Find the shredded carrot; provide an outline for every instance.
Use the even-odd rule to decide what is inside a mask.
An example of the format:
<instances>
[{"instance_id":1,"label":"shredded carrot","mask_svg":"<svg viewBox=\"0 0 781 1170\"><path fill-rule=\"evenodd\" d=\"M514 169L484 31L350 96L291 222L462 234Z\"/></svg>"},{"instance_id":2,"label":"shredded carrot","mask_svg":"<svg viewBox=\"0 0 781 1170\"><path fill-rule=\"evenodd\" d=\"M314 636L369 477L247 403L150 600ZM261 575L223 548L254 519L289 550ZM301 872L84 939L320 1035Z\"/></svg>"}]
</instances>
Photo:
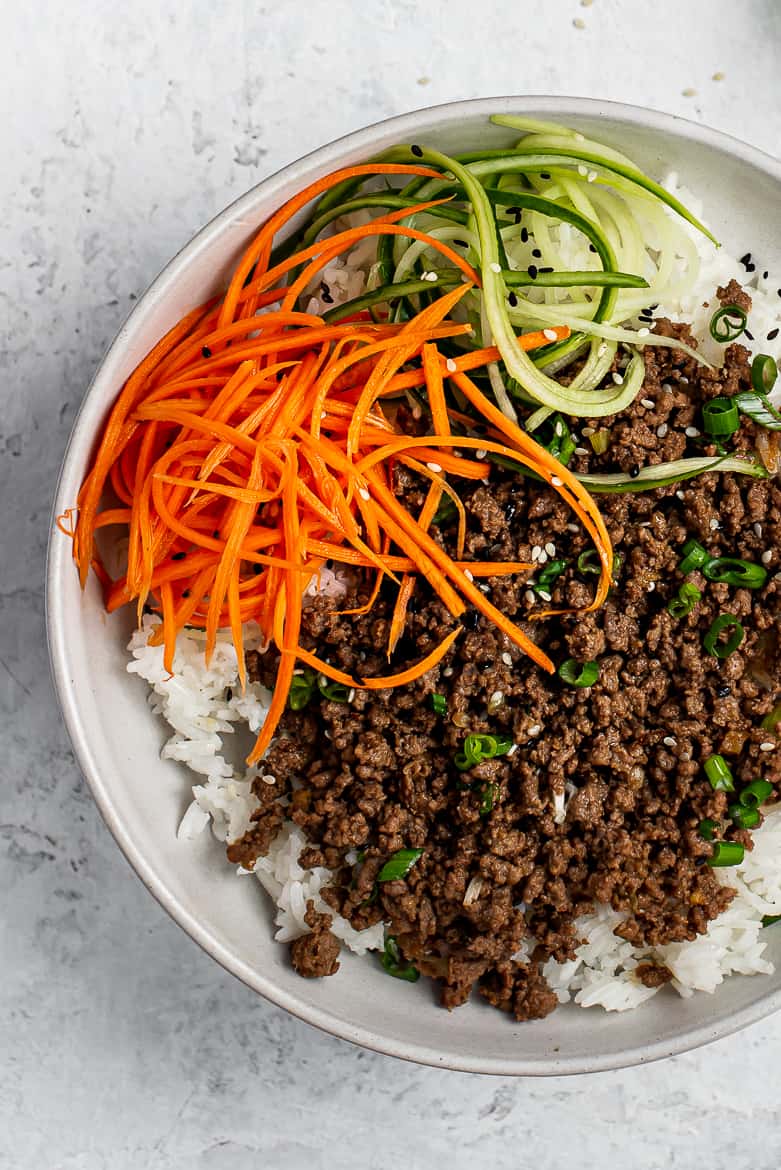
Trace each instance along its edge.
<instances>
[{"instance_id":1,"label":"shredded carrot","mask_svg":"<svg viewBox=\"0 0 781 1170\"><path fill-rule=\"evenodd\" d=\"M297 663L356 689L385 690L415 682L445 658L462 629L458 620L472 605L545 670L554 669L547 652L493 605L473 580L528 573L535 567L523 561L471 561L465 558L467 515L455 481L485 480L492 471L485 454L500 454L534 470L566 500L594 540L603 569L593 606L603 600L609 580L610 541L591 497L560 463L503 415L466 374L499 358L495 348L472 350L445 361L438 344L465 336L472 327L451 317L461 298L479 282L479 274L450 246L409 225L409 217L442 201L398 210L299 249L270 269L276 235L307 203L343 181L377 174L440 177L429 167L371 164L345 168L314 182L264 223L236 266L225 294L193 310L154 347L124 384L104 426L77 501L56 523L70 539L83 586L92 567L103 585L106 609L150 605L160 620L150 629L149 644L162 646L165 669L175 670L177 634L188 624L204 630L207 663L222 629L229 629L236 649L240 684L245 687L244 624L254 620L280 656L272 703L248 762L260 761L278 730ZM329 560L374 577L367 601L343 614L369 614L383 587L398 589L387 636L389 661L401 642L413 593L425 583L452 616L453 626L434 649L418 661L384 677L354 678L300 644L306 589L319 578ZM323 266L361 241L382 236L408 237L436 251L464 273L464 283L436 298L407 322L375 321L364 311L334 325L295 306ZM393 397L423 386L432 422L428 434L408 435L398 428ZM128 534L127 568L112 580L97 548L96 534L111 525ZM394 472L401 464L431 484L413 516L394 488ZM444 496L451 500L459 517L453 557L430 531ZM487 437L478 439L454 434L452 425L475 422L458 408L465 399L481 418ZM550 344L550 330L521 335L518 342L525 350Z\"/></svg>"}]
</instances>

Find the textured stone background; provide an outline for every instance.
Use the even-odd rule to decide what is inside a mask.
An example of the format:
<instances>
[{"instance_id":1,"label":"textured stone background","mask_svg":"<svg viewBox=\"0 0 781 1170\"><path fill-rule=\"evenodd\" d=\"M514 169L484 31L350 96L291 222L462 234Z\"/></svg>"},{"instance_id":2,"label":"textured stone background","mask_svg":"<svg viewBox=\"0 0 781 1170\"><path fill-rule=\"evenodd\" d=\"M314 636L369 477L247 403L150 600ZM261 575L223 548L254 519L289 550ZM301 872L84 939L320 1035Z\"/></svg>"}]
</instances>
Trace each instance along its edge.
<instances>
[{"instance_id":1,"label":"textured stone background","mask_svg":"<svg viewBox=\"0 0 781 1170\"><path fill-rule=\"evenodd\" d=\"M550 1166L564 1158L575 1167L776 1169L781 1159L777 1066L781 1020L775 1019L709 1049L644 1069L550 1082L485 1079L408 1066L331 1040L267 1005L219 969L170 922L127 868L100 821L72 759L51 693L43 631L42 577L51 492L73 415L96 364L131 303L175 250L229 200L279 166L339 134L397 112L450 99L494 93L571 93L624 100L690 116L777 152L781 141L781 4L776 0L659 0L652 4L567 0L428 0L281 0L277 3L41 0L29 5L2 4L0 83L4 91L0 177L0 353L3 412L0 421L0 950L0 1166L23 1170L219 1170L405 1167Z\"/></svg>"}]
</instances>

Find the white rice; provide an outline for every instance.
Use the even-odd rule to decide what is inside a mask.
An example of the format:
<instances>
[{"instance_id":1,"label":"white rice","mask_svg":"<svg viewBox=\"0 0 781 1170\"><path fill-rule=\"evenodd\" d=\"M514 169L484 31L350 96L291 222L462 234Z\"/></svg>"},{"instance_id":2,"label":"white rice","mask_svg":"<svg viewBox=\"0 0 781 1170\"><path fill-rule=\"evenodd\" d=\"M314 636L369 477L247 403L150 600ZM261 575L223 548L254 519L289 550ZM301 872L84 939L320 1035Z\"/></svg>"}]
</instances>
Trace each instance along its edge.
<instances>
[{"instance_id":1,"label":"white rice","mask_svg":"<svg viewBox=\"0 0 781 1170\"><path fill-rule=\"evenodd\" d=\"M574 961L561 964L549 959L542 970L560 1002L621 1012L638 1006L660 990L645 987L635 973L639 963L650 961L667 967L673 975L671 986L682 996L714 991L728 974L771 974L774 965L764 957L763 915L781 914L781 813L773 811L753 836L754 848L738 867L714 871L722 882L738 891L729 908L696 940L654 948L637 949L613 932L626 917L601 904L575 924L581 940ZM164 718L174 732L162 750L163 758L180 761L204 779L192 787L193 799L179 825L178 838L187 843L209 826L219 842L237 841L249 827L257 802L251 789L263 766L247 768L232 759L226 739L243 726L256 735L267 713L272 694L257 683L241 694L235 651L228 631L221 632L208 670L204 664L202 633L189 630L178 636L172 677L163 668L163 649L146 644L156 619L145 617L142 628L134 633L128 648L133 658L127 667L150 685L149 707ZM684 224L699 259L699 275L693 292L658 307L653 314L691 323L706 359L719 363L724 350L711 340L707 326L716 307L714 289L734 278L750 291L753 303L748 328L754 336L753 349L781 358L781 336L769 342L766 334L781 326L780 273L763 278L761 257L756 260L757 272L749 276L740 262ZM310 898L319 912L333 913L320 894L332 876L327 868L303 869L298 860L306 842L301 828L287 820L265 856L258 859L252 871L276 905L276 940L285 943L307 932L304 916ZM374 243L369 239L344 257L332 261L313 285L307 311L316 313L362 294L374 256ZM358 955L384 947L384 924L358 932L340 915L333 915L332 931ZM574 268L588 268L591 262L581 235L563 224L558 243L563 262ZM320 590L337 596L344 591L344 579L325 567L307 589L309 596ZM702 217L701 201L671 174L664 183L697 217ZM575 787L570 784L555 799L555 820L562 822ZM245 628L246 648L262 649L258 628ZM473 878L465 894L465 906L479 897L482 879ZM515 957L521 963L530 957L527 945ZM360 213L353 223L369 219L369 213Z\"/></svg>"}]
</instances>

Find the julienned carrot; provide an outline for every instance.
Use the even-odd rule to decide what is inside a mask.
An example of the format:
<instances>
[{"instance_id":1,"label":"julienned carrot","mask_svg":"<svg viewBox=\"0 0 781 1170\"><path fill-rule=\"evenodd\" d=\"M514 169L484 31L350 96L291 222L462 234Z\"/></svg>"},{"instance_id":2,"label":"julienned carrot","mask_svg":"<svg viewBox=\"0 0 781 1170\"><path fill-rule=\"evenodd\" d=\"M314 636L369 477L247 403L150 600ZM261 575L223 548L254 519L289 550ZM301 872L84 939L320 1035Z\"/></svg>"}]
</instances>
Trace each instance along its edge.
<instances>
[{"instance_id":1,"label":"julienned carrot","mask_svg":"<svg viewBox=\"0 0 781 1170\"><path fill-rule=\"evenodd\" d=\"M355 614L370 611L385 580L400 589L389 629L389 658L403 633L409 599L423 576L456 620L473 604L544 669L553 669L546 652L490 603L472 579L533 572L529 563L465 561L466 512L451 477L473 480L490 476L491 464L469 455L481 447L534 469L569 502L594 539L604 568L610 550L605 529L590 498L551 455L507 421L465 374L499 357L492 347L445 360L435 344L472 331L448 316L480 276L454 249L402 221L434 204L402 209L299 250L272 270L268 266L275 235L306 203L342 180L379 173L437 177L426 167L369 164L325 176L279 210L259 232L239 262L225 296L198 307L169 332L132 374L116 400L81 490L76 524L60 517L61 528L71 536L82 582L92 564L103 584L107 608L150 602L161 618L149 641L163 647L165 667L173 672L177 634L188 624L204 629L207 659L222 627L232 630L241 684L246 684L242 625L252 619L275 644L281 658L271 708L249 760L258 761L272 741L285 707L296 662L303 662L331 678L364 689L387 689L411 683L442 661L460 632L459 624L422 660L385 678L354 679L299 644L304 592L329 559L375 574L372 592ZM386 235L417 239L462 270L466 282L434 300L406 323L376 323L363 313L336 326L295 308L299 295L323 265L360 240ZM382 404L388 397L424 384L433 422L432 434L402 435ZM111 525L128 529L128 572L112 582L95 547L95 532ZM488 437L477 440L451 434L451 420L460 417L445 393L449 379L488 423ZM393 467L400 462L431 482L418 516L411 515L393 489ZM460 514L455 559L428 533L444 494ZM528 350L568 336L568 329L522 335L518 344ZM99 506L108 484L119 499Z\"/></svg>"}]
</instances>

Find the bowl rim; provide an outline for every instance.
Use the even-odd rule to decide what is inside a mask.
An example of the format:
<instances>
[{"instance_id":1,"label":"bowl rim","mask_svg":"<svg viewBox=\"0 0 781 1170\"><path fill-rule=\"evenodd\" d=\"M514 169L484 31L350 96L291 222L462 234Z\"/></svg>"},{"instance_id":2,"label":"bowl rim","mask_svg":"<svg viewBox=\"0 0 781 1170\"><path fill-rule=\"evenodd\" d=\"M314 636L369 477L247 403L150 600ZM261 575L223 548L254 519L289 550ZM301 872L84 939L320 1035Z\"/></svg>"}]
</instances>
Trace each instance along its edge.
<instances>
[{"instance_id":1,"label":"bowl rim","mask_svg":"<svg viewBox=\"0 0 781 1170\"><path fill-rule=\"evenodd\" d=\"M64 455L54 497L46 564L45 607L50 666L55 690L74 753L101 814L122 853L150 893L186 933L222 967L272 1003L326 1033L387 1055L434 1067L502 1076L556 1076L598 1072L647 1063L687 1051L727 1036L781 1009L781 986L711 1025L694 1026L670 1039L647 1042L617 1052L591 1057L553 1055L530 1059L519 1053L517 1058L466 1056L392 1038L346 1021L283 990L220 942L181 904L142 853L135 848L112 801L111 792L92 749L74 690L69 684L68 638L57 583L70 561L65 543L53 540L54 520L73 498L74 465L94 441L94 417L117 386L111 379L111 364L122 351L128 337L160 303L194 254L208 248L227 221L236 219L257 200L260 189L269 198L293 179L333 169L346 153L369 152L379 133L396 132L400 141L414 136L422 120L431 129L456 119L502 112L565 118L572 116L605 117L655 131L670 133L722 151L762 171L781 184L781 161L733 136L676 115L623 103L571 96L528 95L484 97L423 107L376 122L317 148L266 177L219 212L173 256L135 304L98 365L77 413Z\"/></svg>"}]
</instances>

